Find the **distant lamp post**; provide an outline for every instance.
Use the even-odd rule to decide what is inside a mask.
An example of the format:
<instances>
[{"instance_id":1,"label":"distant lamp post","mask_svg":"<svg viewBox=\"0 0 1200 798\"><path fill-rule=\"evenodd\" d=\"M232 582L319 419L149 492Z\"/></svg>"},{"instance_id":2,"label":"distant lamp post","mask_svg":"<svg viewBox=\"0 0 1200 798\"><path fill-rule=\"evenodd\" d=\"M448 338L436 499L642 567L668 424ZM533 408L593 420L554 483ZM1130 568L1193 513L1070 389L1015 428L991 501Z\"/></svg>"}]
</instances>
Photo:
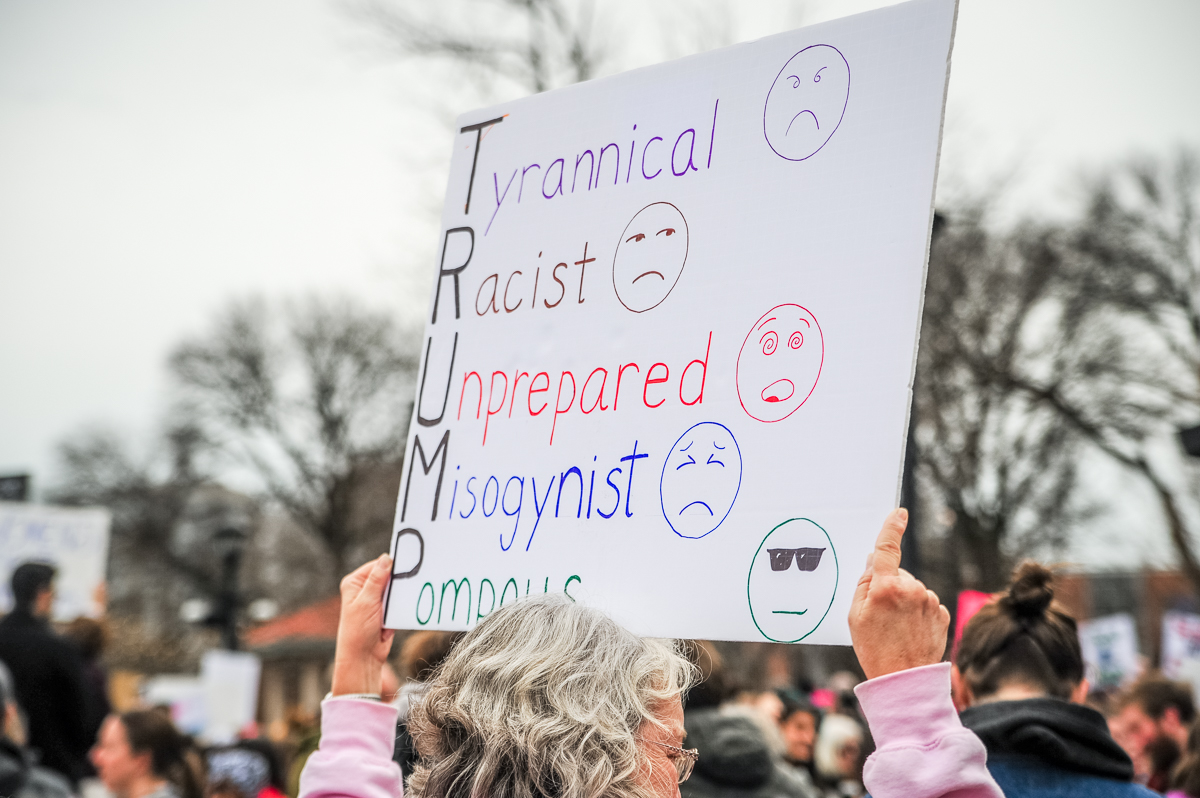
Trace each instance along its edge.
<instances>
[{"instance_id":1,"label":"distant lamp post","mask_svg":"<svg viewBox=\"0 0 1200 798\"><path fill-rule=\"evenodd\" d=\"M221 629L223 647L234 652L239 649L237 624L240 605L239 574L242 557L248 537L245 532L235 527L223 527L214 536L213 541L216 552L221 562L221 580L214 608L205 623Z\"/></svg>"},{"instance_id":2,"label":"distant lamp post","mask_svg":"<svg viewBox=\"0 0 1200 798\"><path fill-rule=\"evenodd\" d=\"M1200 426L1197 426L1189 428L1181 429L1179 435L1181 442L1187 454L1193 457L1200 457Z\"/></svg>"}]
</instances>

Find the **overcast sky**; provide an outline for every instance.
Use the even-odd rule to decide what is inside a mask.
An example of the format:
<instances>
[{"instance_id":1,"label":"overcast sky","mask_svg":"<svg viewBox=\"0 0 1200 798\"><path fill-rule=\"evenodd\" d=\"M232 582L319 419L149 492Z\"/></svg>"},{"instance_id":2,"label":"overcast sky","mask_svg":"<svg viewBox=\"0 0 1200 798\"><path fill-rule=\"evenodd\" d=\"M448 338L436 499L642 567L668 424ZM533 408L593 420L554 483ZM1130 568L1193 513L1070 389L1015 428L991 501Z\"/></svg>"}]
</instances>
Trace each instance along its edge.
<instances>
[{"instance_id":1,"label":"overcast sky","mask_svg":"<svg viewBox=\"0 0 1200 798\"><path fill-rule=\"evenodd\" d=\"M413 101L413 72L388 61L338 5L328 0L219 0L185 3L126 0L0 0L0 472L32 472L39 490L54 482L54 443L89 424L106 424L141 442L150 440L167 403L164 358L183 335L202 329L215 308L231 297L343 290L409 318L425 307L436 228L429 207L441 177L427 173L449 153L449 139ZM1026 213L1069 209L1078 175L1135 152L1165 153L1182 144L1200 148L1200 4L1191 0L962 0L955 43L939 194L1014 172L1008 207ZM870 0L819 0L802 5L766 2L714 4L732 17L732 38L742 40L887 4ZM599 4L611 38L642 13L645 1L613 0ZM616 61L631 65L654 60L657 54L633 37Z\"/></svg>"}]
</instances>

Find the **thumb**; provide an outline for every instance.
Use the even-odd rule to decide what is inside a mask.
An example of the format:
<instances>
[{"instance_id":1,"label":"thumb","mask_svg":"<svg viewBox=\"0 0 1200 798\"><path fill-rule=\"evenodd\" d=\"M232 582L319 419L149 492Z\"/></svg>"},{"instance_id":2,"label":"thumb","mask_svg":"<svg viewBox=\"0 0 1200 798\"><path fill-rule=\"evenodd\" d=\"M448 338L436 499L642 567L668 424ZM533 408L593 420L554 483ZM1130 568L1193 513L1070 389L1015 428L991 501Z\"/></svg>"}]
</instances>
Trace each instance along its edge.
<instances>
[{"instance_id":1,"label":"thumb","mask_svg":"<svg viewBox=\"0 0 1200 798\"><path fill-rule=\"evenodd\" d=\"M898 576L901 559L901 540L907 524L908 516L907 510L903 508L897 508L888 515L877 539L874 554L874 571L883 576Z\"/></svg>"}]
</instances>

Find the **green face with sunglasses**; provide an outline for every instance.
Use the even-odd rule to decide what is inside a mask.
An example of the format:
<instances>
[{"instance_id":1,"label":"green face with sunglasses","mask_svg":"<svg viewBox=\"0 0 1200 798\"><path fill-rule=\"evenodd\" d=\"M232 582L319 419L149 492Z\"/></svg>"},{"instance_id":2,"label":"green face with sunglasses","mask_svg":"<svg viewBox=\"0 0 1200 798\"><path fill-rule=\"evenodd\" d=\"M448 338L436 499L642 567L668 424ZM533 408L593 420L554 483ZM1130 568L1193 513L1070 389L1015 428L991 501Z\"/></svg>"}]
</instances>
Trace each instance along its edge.
<instances>
[{"instance_id":1,"label":"green face with sunglasses","mask_svg":"<svg viewBox=\"0 0 1200 798\"><path fill-rule=\"evenodd\" d=\"M837 557L831 538L823 528L808 518L789 519L773 528L765 537L754 554L747 581L747 596L752 619L759 632L768 640L785 643L797 642L811 634L825 618L833 601L838 579Z\"/></svg>"}]
</instances>

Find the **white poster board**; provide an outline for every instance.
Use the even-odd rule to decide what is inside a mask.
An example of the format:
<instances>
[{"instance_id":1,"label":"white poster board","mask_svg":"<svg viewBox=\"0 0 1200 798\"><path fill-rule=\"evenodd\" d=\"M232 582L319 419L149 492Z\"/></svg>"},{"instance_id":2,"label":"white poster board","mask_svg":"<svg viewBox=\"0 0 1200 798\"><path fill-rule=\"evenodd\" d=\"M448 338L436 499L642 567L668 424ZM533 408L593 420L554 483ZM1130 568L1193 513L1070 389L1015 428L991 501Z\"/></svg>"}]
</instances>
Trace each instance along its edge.
<instances>
[{"instance_id":1,"label":"white poster board","mask_svg":"<svg viewBox=\"0 0 1200 798\"><path fill-rule=\"evenodd\" d=\"M1110 690L1127 684L1138 676L1139 666L1135 620L1130 614L1123 613L1082 621L1077 625L1087 676L1092 690Z\"/></svg>"},{"instance_id":2,"label":"white poster board","mask_svg":"<svg viewBox=\"0 0 1200 798\"><path fill-rule=\"evenodd\" d=\"M97 591L105 582L111 517L104 508L70 508L0 501L0 612L7 612L12 608L11 575L16 566L28 561L43 561L53 563L58 569L53 617L57 621L68 621L83 615L97 617L104 610L96 601Z\"/></svg>"},{"instance_id":3,"label":"white poster board","mask_svg":"<svg viewBox=\"0 0 1200 798\"><path fill-rule=\"evenodd\" d=\"M202 656L201 677L205 701L205 720L204 737L209 743L222 744L233 742L244 728L255 721L262 662L256 654L223 650L209 650Z\"/></svg>"},{"instance_id":4,"label":"white poster board","mask_svg":"<svg viewBox=\"0 0 1200 798\"><path fill-rule=\"evenodd\" d=\"M944 101L956 9L954 0L916 1L464 114L454 144L417 398L394 526L395 569L384 622L395 628L466 629L516 596L558 590L600 608L640 635L847 644L846 616L856 579L886 514L897 502L921 308Z\"/></svg>"}]
</instances>

